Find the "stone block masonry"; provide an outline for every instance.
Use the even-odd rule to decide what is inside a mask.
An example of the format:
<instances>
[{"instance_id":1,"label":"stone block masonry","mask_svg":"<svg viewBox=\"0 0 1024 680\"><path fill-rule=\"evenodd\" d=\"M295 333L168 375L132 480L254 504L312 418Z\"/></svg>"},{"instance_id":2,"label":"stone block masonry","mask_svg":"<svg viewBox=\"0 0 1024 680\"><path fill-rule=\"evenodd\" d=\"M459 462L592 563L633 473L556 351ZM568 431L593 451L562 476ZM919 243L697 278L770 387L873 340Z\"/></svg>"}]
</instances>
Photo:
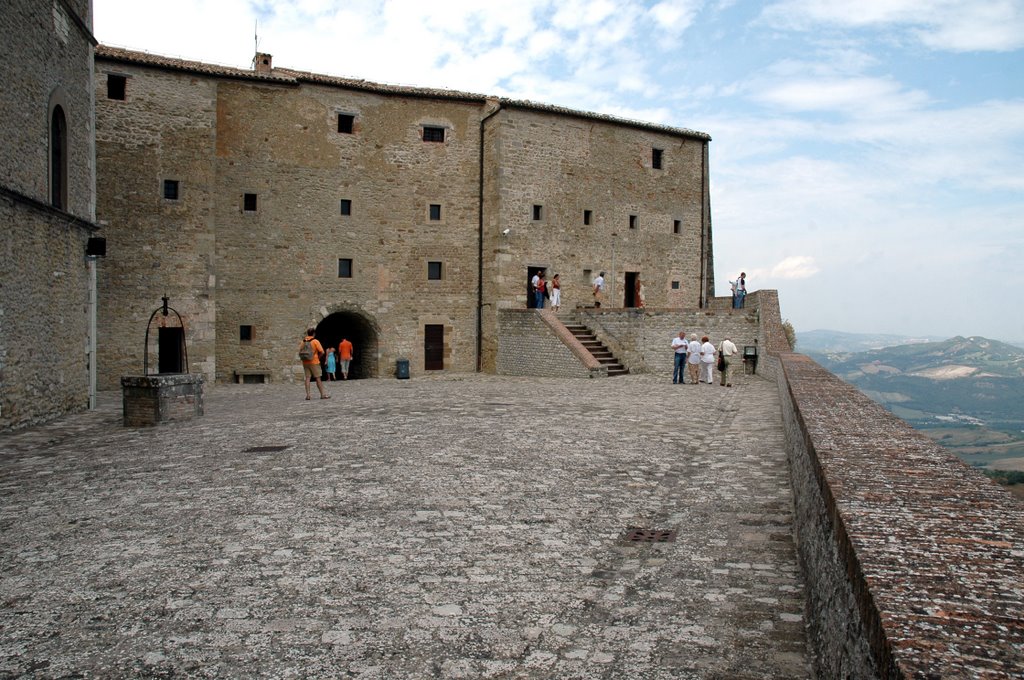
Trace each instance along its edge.
<instances>
[{"instance_id":1,"label":"stone block masonry","mask_svg":"<svg viewBox=\"0 0 1024 680\"><path fill-rule=\"evenodd\" d=\"M785 353L776 356L794 490L797 543L808 586L807 609L820 678L1024 678L1024 590L1020 587L1024 566L1024 507L1018 499L804 356Z\"/></svg>"},{"instance_id":2,"label":"stone block masonry","mask_svg":"<svg viewBox=\"0 0 1024 680\"><path fill-rule=\"evenodd\" d=\"M128 427L141 427L157 425L164 422L187 420L204 414L204 377L200 374L167 374L149 376L123 377L121 381L123 397L123 424Z\"/></svg>"}]
</instances>

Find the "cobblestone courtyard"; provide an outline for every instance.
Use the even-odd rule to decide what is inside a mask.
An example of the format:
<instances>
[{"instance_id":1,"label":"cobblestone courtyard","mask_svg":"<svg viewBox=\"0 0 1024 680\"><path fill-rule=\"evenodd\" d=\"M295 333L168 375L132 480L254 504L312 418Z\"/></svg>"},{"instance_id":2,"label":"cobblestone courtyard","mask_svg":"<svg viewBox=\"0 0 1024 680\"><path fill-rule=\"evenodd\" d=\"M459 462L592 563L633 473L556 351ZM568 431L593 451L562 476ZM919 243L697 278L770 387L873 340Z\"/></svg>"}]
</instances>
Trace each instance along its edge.
<instances>
[{"instance_id":1,"label":"cobblestone courtyard","mask_svg":"<svg viewBox=\"0 0 1024 680\"><path fill-rule=\"evenodd\" d=\"M215 386L207 390L206 417L137 431L120 427L120 395L104 394L100 410L0 437L0 677L529 678L809 678L802 589L791 532L791 500L776 386L759 378L739 377L735 387L672 385L669 376L632 376L600 380L517 379L475 376L328 383L333 399L304 401L301 385ZM632 527L678 532L671 543L627 543L622 536Z\"/></svg>"}]
</instances>

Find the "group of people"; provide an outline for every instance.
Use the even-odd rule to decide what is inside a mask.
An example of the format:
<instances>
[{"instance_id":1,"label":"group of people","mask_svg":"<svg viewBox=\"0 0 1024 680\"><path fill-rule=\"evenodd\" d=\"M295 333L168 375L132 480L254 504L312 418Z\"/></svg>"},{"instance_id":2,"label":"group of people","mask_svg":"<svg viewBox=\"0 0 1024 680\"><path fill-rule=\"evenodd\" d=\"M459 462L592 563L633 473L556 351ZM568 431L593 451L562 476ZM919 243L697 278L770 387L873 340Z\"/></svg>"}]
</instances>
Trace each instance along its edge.
<instances>
[{"instance_id":1,"label":"group of people","mask_svg":"<svg viewBox=\"0 0 1024 680\"><path fill-rule=\"evenodd\" d=\"M311 381L315 381L321 399L329 399L330 395L326 391L323 385L322 376L326 375L329 380L335 380L339 368L343 379L347 381L354 350L353 345L347 338L343 337L337 348L337 354L332 346L326 350L316 337L315 328L310 327L299 346L299 357L303 365L306 400L311 400Z\"/></svg>"},{"instance_id":2,"label":"group of people","mask_svg":"<svg viewBox=\"0 0 1024 680\"><path fill-rule=\"evenodd\" d=\"M689 374L689 384L713 384L713 371L716 365L719 371L721 386L731 387L731 366L734 356L738 350L736 345L727 337L720 342L717 348L711 343L709 337L705 335L698 341L697 333L691 333L688 340L685 331L679 331L678 336L673 339L671 345L674 352L673 384L686 384L685 376Z\"/></svg>"},{"instance_id":3,"label":"group of people","mask_svg":"<svg viewBox=\"0 0 1024 680\"><path fill-rule=\"evenodd\" d=\"M544 271L540 270L533 275L531 279L531 294L533 297L533 307L539 309L543 309L545 305L545 301L550 298L551 304L551 309L555 312L560 311L561 301L561 283L559 274L555 273L549 285Z\"/></svg>"}]
</instances>

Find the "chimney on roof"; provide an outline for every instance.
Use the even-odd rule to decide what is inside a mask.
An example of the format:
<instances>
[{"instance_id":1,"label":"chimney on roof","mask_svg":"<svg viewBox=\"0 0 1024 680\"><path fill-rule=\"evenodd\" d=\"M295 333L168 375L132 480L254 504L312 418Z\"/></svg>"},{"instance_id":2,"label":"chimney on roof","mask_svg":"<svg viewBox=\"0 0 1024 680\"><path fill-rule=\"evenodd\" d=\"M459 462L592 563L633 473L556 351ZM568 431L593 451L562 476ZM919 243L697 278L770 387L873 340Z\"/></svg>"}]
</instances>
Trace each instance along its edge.
<instances>
[{"instance_id":1,"label":"chimney on roof","mask_svg":"<svg viewBox=\"0 0 1024 680\"><path fill-rule=\"evenodd\" d=\"M265 53L259 53L257 52L254 59L255 67L256 74L270 75L272 71L272 55Z\"/></svg>"}]
</instances>

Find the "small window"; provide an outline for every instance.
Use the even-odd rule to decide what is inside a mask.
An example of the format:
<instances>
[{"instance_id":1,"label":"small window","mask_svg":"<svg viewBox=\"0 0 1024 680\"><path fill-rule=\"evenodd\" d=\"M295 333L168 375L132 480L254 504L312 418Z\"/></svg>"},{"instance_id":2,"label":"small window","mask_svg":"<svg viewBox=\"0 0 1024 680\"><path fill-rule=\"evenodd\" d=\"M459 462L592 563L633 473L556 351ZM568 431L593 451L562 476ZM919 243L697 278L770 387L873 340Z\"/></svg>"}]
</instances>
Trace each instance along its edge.
<instances>
[{"instance_id":1,"label":"small window","mask_svg":"<svg viewBox=\"0 0 1024 680\"><path fill-rule=\"evenodd\" d=\"M173 180L165 179L163 182L163 198L166 200L179 200L179 180Z\"/></svg>"},{"instance_id":2,"label":"small window","mask_svg":"<svg viewBox=\"0 0 1024 680\"><path fill-rule=\"evenodd\" d=\"M638 224L638 215L629 215L629 229L636 229Z\"/></svg>"},{"instance_id":3,"label":"small window","mask_svg":"<svg viewBox=\"0 0 1024 680\"><path fill-rule=\"evenodd\" d=\"M250 344L253 340L253 325L239 325L239 340L241 344Z\"/></svg>"},{"instance_id":4,"label":"small window","mask_svg":"<svg viewBox=\"0 0 1024 680\"><path fill-rule=\"evenodd\" d=\"M592 210L583 210L583 225L592 225Z\"/></svg>"},{"instance_id":5,"label":"small window","mask_svg":"<svg viewBox=\"0 0 1024 680\"><path fill-rule=\"evenodd\" d=\"M443 272L442 262L436 261L428 262L428 280L441 280Z\"/></svg>"},{"instance_id":6,"label":"small window","mask_svg":"<svg viewBox=\"0 0 1024 680\"><path fill-rule=\"evenodd\" d=\"M253 193L243 193L243 210L247 212L255 212L257 209L257 194Z\"/></svg>"},{"instance_id":7,"label":"small window","mask_svg":"<svg viewBox=\"0 0 1024 680\"><path fill-rule=\"evenodd\" d=\"M674 290L678 290L680 287L680 282L678 281L672 281L671 284L671 288Z\"/></svg>"},{"instance_id":8,"label":"small window","mask_svg":"<svg viewBox=\"0 0 1024 680\"><path fill-rule=\"evenodd\" d=\"M652 151L652 169L662 169L663 165L663 149L653 148Z\"/></svg>"},{"instance_id":9,"label":"small window","mask_svg":"<svg viewBox=\"0 0 1024 680\"><path fill-rule=\"evenodd\" d=\"M445 142L445 128L434 126L423 126L422 136L423 142Z\"/></svg>"},{"instance_id":10,"label":"small window","mask_svg":"<svg viewBox=\"0 0 1024 680\"><path fill-rule=\"evenodd\" d=\"M429 204L429 221L441 221L441 204Z\"/></svg>"},{"instance_id":11,"label":"small window","mask_svg":"<svg viewBox=\"0 0 1024 680\"><path fill-rule=\"evenodd\" d=\"M353 274L353 260L350 258L339 258L338 263L338 278L352 278Z\"/></svg>"},{"instance_id":12,"label":"small window","mask_svg":"<svg viewBox=\"0 0 1024 680\"><path fill-rule=\"evenodd\" d=\"M534 204L532 208L532 219L535 221L541 221L543 217L543 206L539 204Z\"/></svg>"},{"instance_id":13,"label":"small window","mask_svg":"<svg viewBox=\"0 0 1024 680\"><path fill-rule=\"evenodd\" d=\"M682 230L682 224L681 220L675 219L677 220L673 220L673 234L680 234Z\"/></svg>"},{"instance_id":14,"label":"small window","mask_svg":"<svg viewBox=\"0 0 1024 680\"><path fill-rule=\"evenodd\" d=\"M352 214L352 201L349 199L340 199L340 214L344 216L348 216Z\"/></svg>"},{"instance_id":15,"label":"small window","mask_svg":"<svg viewBox=\"0 0 1024 680\"><path fill-rule=\"evenodd\" d=\"M355 115L339 113L338 116L338 133L352 134L354 130L354 123Z\"/></svg>"},{"instance_id":16,"label":"small window","mask_svg":"<svg viewBox=\"0 0 1024 680\"><path fill-rule=\"evenodd\" d=\"M108 74L107 79L107 98L114 100L126 100L126 84L127 80L126 76L118 75Z\"/></svg>"}]
</instances>

